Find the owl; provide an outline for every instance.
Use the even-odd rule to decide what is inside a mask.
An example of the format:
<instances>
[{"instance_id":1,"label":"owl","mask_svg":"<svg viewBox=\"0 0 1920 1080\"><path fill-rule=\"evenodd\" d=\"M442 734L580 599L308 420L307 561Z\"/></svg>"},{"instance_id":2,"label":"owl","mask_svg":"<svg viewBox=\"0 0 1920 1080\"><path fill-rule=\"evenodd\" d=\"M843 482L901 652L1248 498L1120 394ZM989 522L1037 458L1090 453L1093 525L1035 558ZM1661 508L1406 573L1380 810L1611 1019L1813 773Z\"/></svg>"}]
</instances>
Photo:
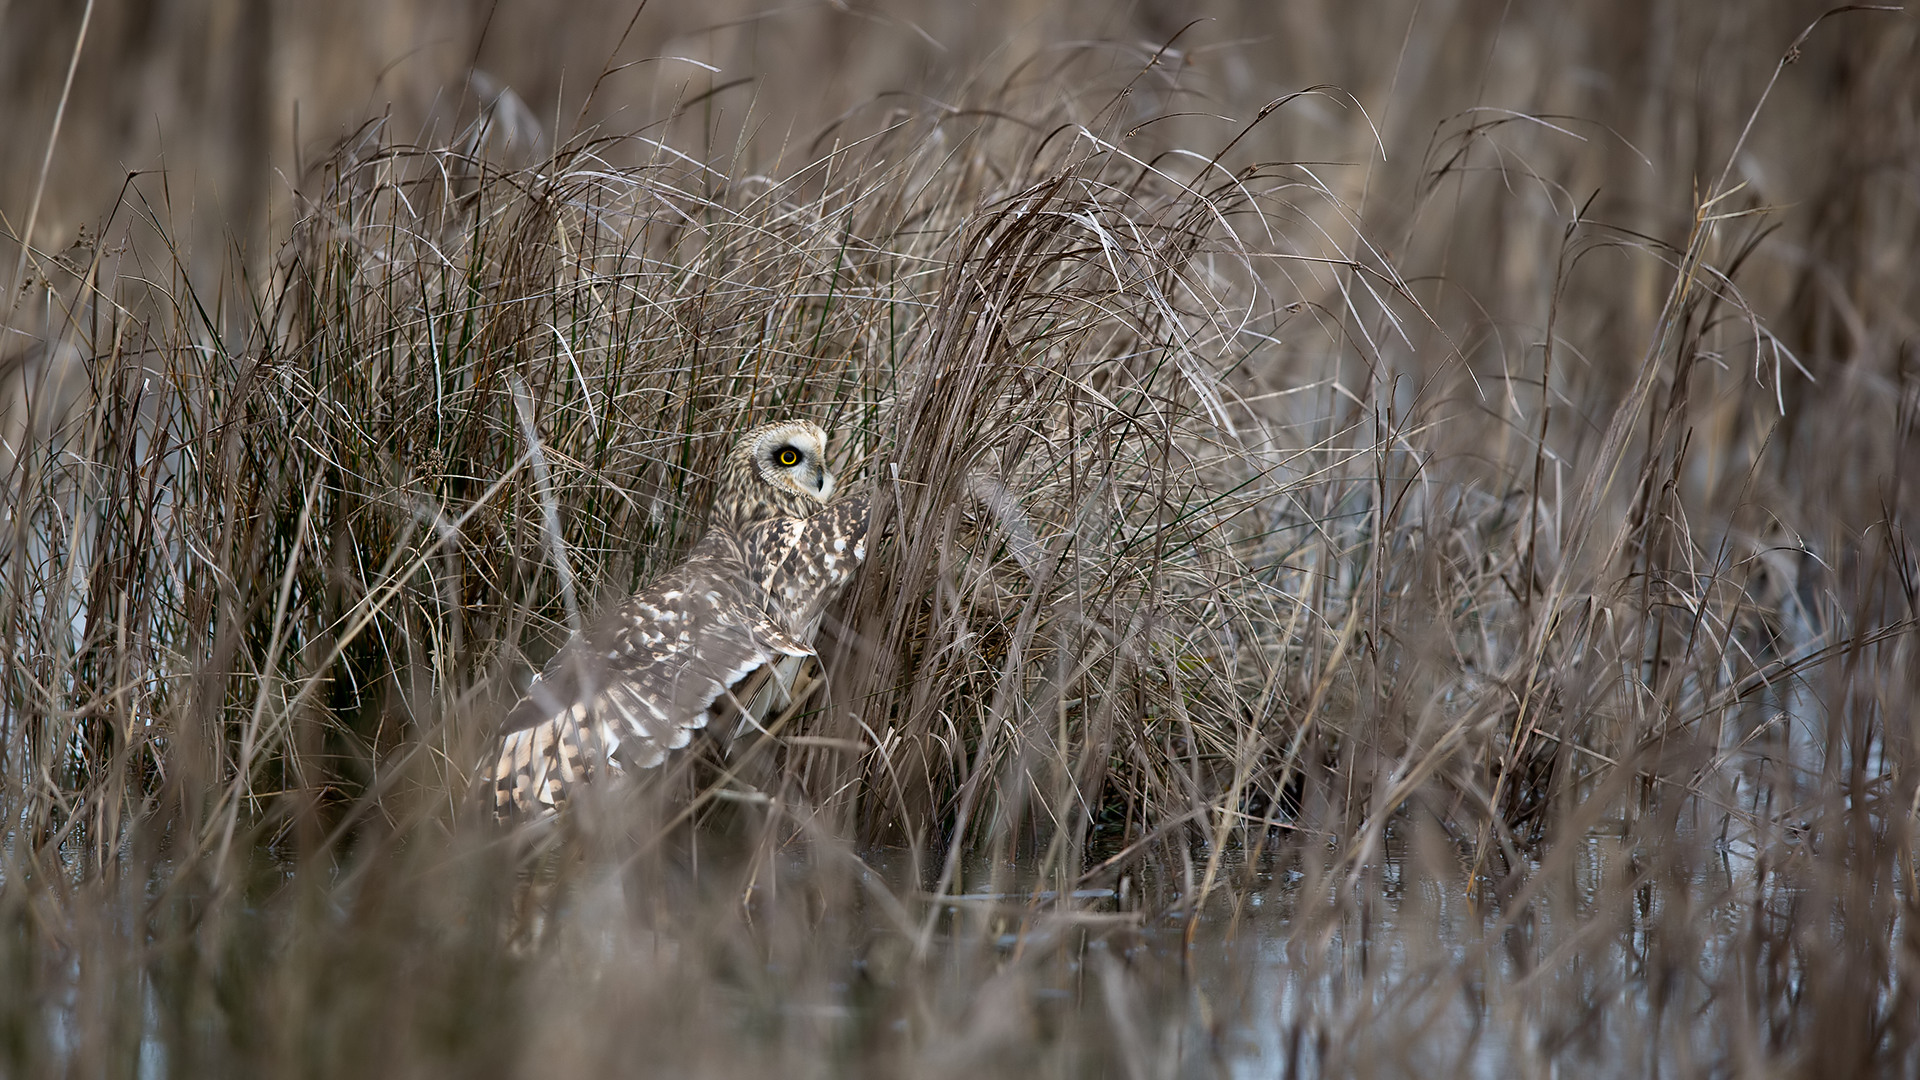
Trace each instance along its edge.
<instances>
[{"instance_id":1,"label":"owl","mask_svg":"<svg viewBox=\"0 0 1920 1080\"><path fill-rule=\"evenodd\" d=\"M809 657L821 615L865 558L869 498L831 500L836 484L824 461L826 434L811 422L792 420L755 427L736 443L727 456L704 536L681 560L648 586L600 614L558 652L502 723L499 747L488 771L498 818L542 817L564 806L574 785L599 780L603 775L653 768L715 718L739 716L741 724L761 725L783 701L796 673Z\"/></svg>"}]
</instances>

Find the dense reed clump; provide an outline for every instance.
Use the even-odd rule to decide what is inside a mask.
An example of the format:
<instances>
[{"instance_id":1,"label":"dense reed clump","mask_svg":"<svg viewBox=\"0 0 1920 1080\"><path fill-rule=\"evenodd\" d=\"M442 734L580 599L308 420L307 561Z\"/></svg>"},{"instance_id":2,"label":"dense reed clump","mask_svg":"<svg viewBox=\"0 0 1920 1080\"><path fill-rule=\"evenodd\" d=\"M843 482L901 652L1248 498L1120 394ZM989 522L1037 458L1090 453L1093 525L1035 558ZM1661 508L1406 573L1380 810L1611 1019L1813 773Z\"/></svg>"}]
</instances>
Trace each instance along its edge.
<instances>
[{"instance_id":1,"label":"dense reed clump","mask_svg":"<svg viewBox=\"0 0 1920 1080\"><path fill-rule=\"evenodd\" d=\"M21 710L52 719L42 755L62 766L20 797L36 828L109 851L120 839L89 821L128 820L132 801L164 796L206 836L255 819L332 826L348 803L449 814L526 646L537 655L566 627L566 604L630 586L689 540L726 435L773 414L816 415L839 431L844 473L869 476L899 538L841 637L849 686L827 736L890 744L858 759L862 790L891 790L896 798L850 800L865 834L911 836L990 775L1004 798L1022 787L1007 771L1053 769L1086 800L1112 764L1144 821L1206 800L1212 772L1178 781L1171 737L1213 764L1248 721L1272 721L1280 694L1244 716L1244 681L1269 675L1301 614L1278 585L1307 517L1284 506L1285 470L1325 449L1280 445L1221 381L1216 358L1263 349L1289 306L1262 283L1234 230L1320 191L1264 166L1178 178L1108 144L1118 98L1071 128L970 117L889 117L781 181L728 178L659 147L649 165L616 169L588 142L541 169L495 175L455 152L389 148L371 130L320 168L311 208L254 311L210 315L189 295L182 340L162 341L131 300L100 314L120 351L104 350L93 401L131 403L88 418L122 474L77 467L64 433L23 465L38 489L15 517L32 570L17 620L26 655L73 659L71 673L19 681ZM33 545L74 504L115 509L68 546ZM108 677L86 655L107 647L103 627L143 635ZM952 179L942 169L949 143L1016 171L991 181L974 162ZM97 588L49 571L84 559ZM545 498L558 499L564 535L547 535ZM62 623L25 617L63 602L75 615Z\"/></svg>"},{"instance_id":2,"label":"dense reed clump","mask_svg":"<svg viewBox=\"0 0 1920 1080\"><path fill-rule=\"evenodd\" d=\"M1438 130L1406 213L1369 220L1361 185L1265 154L1300 111L1355 103L1333 90L1280 98L1220 133L1190 111L1212 88L1176 49L1091 49L953 106L873 103L766 162L693 148L691 109L637 135L590 132L523 166L498 152L503 96L451 145L410 146L371 123L299 178L297 223L270 267L241 263L211 292L180 261L164 189L135 183L119 208L126 245L36 265L29 382L9 414L4 563L5 807L0 1006L9 1071L620 1072L1177 1075L1261 1060L1302 1072L1762 1071L1835 1062L1894 1071L1914 1065L1914 559L1902 480L1889 480L1871 527L1826 529L1803 455L1856 404L1798 398L1805 346L1780 328L1804 297L1764 260L1769 218L1725 172L1703 183L1683 233L1657 239L1549 194L1556 231L1531 338L1466 312L1435 215L1495 213L1575 135L1543 117L1465 115ZM770 738L706 742L659 782L609 792L531 858L476 813L471 781L504 706L586 610L662 568L692 541L730 433L784 414L822 422L844 481L869 488L888 538L822 635L827 691ZM1912 380L1860 441L1875 469L1911 458ZM1601 356L1623 309L1641 312L1631 356Z\"/></svg>"}]
</instances>

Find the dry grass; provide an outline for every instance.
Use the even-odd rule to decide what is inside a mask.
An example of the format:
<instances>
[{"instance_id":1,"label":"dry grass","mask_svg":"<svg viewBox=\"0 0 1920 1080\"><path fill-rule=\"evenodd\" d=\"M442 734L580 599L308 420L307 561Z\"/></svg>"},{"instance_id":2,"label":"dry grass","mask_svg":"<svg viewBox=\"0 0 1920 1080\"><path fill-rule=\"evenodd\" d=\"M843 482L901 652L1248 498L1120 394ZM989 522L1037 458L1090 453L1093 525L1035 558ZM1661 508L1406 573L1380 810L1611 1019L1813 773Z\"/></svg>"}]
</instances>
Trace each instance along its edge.
<instances>
[{"instance_id":1,"label":"dry grass","mask_svg":"<svg viewBox=\"0 0 1920 1080\"><path fill-rule=\"evenodd\" d=\"M0 865L0 1057L8 1073L921 1075L1904 1074L1919 1067L1914 477L1920 149L1912 19L1863 11L1824 21L1781 2L1734 33L1677 12L1648 47L1694 48L1733 74L1704 89L1624 58L1633 34L1607 22L1589 73L1647 89L1631 103L1498 96L1566 45L1544 14L1471 4L1452 28L1413 21L1380 80L1255 99L1243 88L1253 44L1210 30L997 57L939 99L873 95L808 137L771 136L692 87L649 123L549 124L505 97L451 138L420 143L375 120L297 174L276 257L239 251L215 274L166 173L137 176L85 247L30 252L12 316L0 559L7 829ZM819 419L893 531L824 633L828 689L773 739L702 748L655 784L605 792L532 849L476 814L470 781L502 707L569 630L560 549L582 606L632 586L692 541L727 434L784 413ZM550 473L561 529L551 532L535 459Z\"/></svg>"}]
</instances>

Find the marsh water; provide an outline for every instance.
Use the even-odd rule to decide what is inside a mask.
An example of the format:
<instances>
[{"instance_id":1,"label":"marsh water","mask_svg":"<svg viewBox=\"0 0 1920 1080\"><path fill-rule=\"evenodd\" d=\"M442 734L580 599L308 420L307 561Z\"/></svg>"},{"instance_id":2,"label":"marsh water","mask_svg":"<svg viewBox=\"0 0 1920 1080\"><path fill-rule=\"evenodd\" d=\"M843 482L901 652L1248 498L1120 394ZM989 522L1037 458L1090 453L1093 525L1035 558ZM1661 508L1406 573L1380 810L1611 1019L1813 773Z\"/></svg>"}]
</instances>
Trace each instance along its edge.
<instances>
[{"instance_id":1,"label":"marsh water","mask_svg":"<svg viewBox=\"0 0 1920 1080\"><path fill-rule=\"evenodd\" d=\"M759 1062L793 1062L796 1075L888 1074L909 1061L923 1075L1333 1076L1720 1075L1765 1061L1796 1032L1793 1004L1842 965L1865 965L1912 926L1896 881L1878 926L1838 917L1838 892L1814 885L1791 864L1813 857L1813 838L1789 835L1768 843L1706 818L1602 822L1571 845L1546 844L1474 867L1470 849L1437 825L1403 813L1362 853L1291 830L1220 854L1212 894L1194 910L1181 901L1207 873L1205 846L1118 864L1081 882L1021 883L1018 866L965 860L946 895L915 887L913 853L892 849L829 853L797 844L740 879L718 853L642 866L628 860L576 865L539 897L540 927L518 938L485 875L329 872L326 888L268 852L244 909L210 909L197 927L165 912L166 884L119 894L122 955L81 944L43 954L45 1048L73 1069L97 1059L101 1010L113 1010L126 1047L115 1073L145 1078L198 1072L213 1040L343 1038L323 1056L394 1041L428 1012L453 1029L486 1028L492 1015L578 1007L579 1034L648 1046L661 1063L623 1058L622 1075L737 1074ZM1853 969L1866 986L1861 1038L1908 993L1896 972ZM248 1033L248 1017L285 993L307 1002L303 1035ZM620 1029L617 1018L689 1010L685 1027ZM510 1045L538 1048L520 1018ZM186 937L167 943L153 934L171 921Z\"/></svg>"}]
</instances>

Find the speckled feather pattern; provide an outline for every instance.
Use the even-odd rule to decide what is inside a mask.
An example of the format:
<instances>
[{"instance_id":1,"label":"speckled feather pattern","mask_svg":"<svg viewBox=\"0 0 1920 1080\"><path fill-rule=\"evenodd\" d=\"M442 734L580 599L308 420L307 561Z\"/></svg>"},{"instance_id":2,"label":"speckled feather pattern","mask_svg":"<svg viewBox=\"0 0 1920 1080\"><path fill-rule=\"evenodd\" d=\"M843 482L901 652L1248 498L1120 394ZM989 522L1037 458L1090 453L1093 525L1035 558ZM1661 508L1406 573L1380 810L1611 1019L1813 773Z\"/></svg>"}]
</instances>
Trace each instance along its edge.
<instances>
[{"instance_id":1,"label":"speckled feather pattern","mask_svg":"<svg viewBox=\"0 0 1920 1080\"><path fill-rule=\"evenodd\" d=\"M571 787L614 773L657 766L717 714L738 710L776 665L783 685L806 656L821 615L864 559L868 499L827 500L834 483L819 460L826 438L813 424L790 422L755 428L730 453L706 534L685 558L648 586L603 612L559 651L507 717L489 773L499 816L538 816L565 806ZM794 446L806 460L785 471L754 459Z\"/></svg>"}]
</instances>

